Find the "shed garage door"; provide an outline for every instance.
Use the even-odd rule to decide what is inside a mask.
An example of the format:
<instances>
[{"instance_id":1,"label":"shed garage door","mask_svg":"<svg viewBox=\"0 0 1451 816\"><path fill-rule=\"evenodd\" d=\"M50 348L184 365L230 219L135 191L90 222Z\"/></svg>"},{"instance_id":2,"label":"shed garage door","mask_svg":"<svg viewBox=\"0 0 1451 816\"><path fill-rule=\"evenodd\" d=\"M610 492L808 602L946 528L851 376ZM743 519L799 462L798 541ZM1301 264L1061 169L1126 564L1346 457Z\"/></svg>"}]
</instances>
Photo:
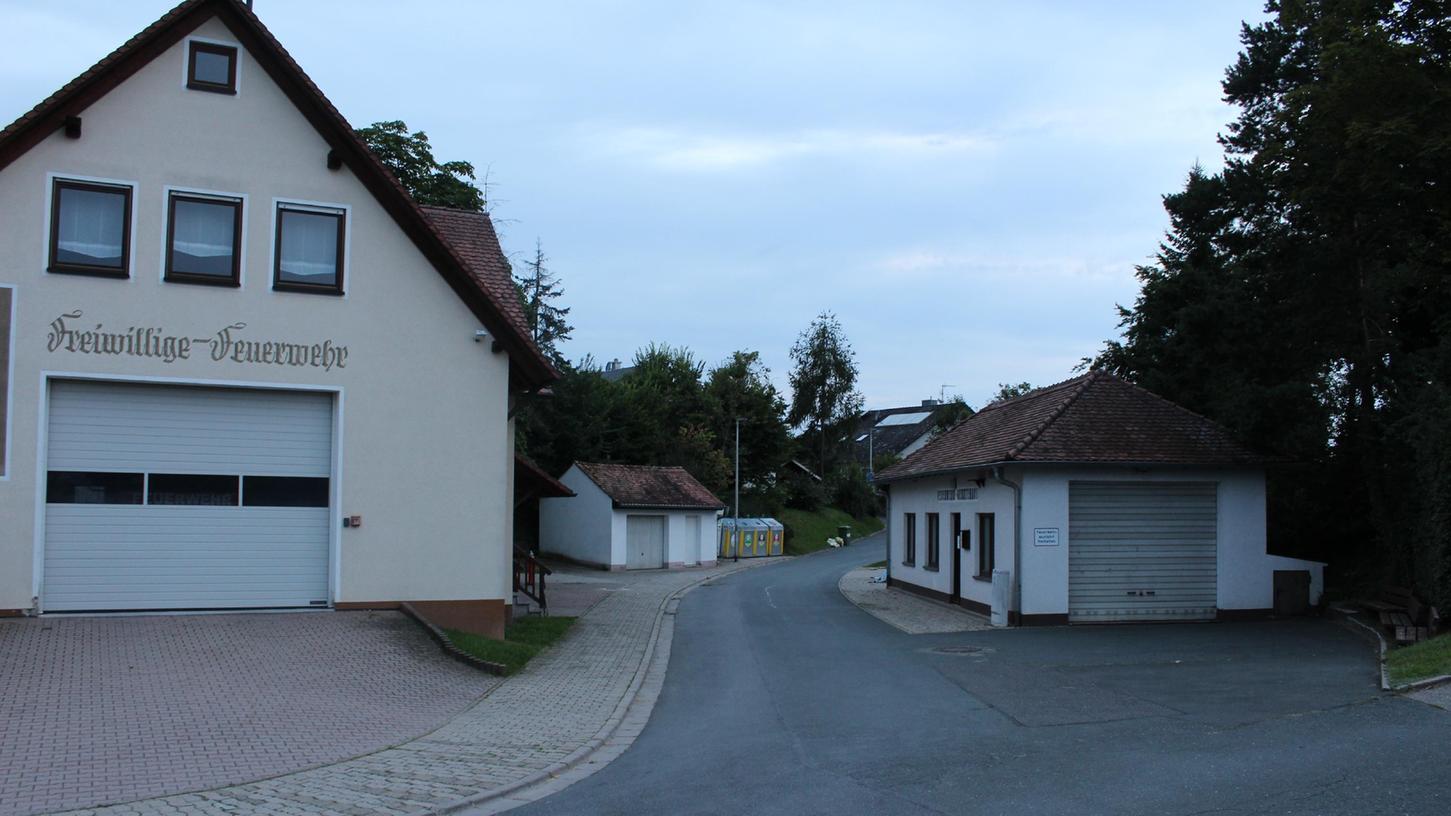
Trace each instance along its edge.
<instances>
[{"instance_id":1,"label":"shed garage door","mask_svg":"<svg viewBox=\"0 0 1451 816\"><path fill-rule=\"evenodd\" d=\"M626 565L627 569L641 569L662 568L665 563L665 516L653 516L630 515L627 519L627 554Z\"/></svg>"},{"instance_id":2,"label":"shed garage door","mask_svg":"<svg viewBox=\"0 0 1451 816\"><path fill-rule=\"evenodd\" d=\"M1069 613L1072 622L1092 622L1213 619L1217 600L1217 496L1215 483L1108 483L1071 482L1069 494Z\"/></svg>"},{"instance_id":3,"label":"shed garage door","mask_svg":"<svg viewBox=\"0 0 1451 816\"><path fill-rule=\"evenodd\" d=\"M332 435L332 396L315 393L60 381L50 388L42 605L45 611L262 608L326 606L328 601Z\"/></svg>"}]
</instances>

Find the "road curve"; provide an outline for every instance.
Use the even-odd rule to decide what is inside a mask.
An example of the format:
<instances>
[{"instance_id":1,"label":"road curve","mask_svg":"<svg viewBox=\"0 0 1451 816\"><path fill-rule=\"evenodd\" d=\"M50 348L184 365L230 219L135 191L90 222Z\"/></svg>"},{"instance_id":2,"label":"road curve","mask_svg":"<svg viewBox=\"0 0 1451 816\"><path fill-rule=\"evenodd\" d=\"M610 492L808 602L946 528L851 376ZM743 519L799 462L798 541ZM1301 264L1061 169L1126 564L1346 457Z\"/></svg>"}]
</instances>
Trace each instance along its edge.
<instances>
[{"instance_id":1,"label":"road curve","mask_svg":"<svg viewBox=\"0 0 1451 816\"><path fill-rule=\"evenodd\" d=\"M681 602L666 683L649 724L631 749L592 777L513 813L522 814L1008 814L1441 814L1451 809L1451 713L1377 691L1372 652L1357 636L1324 621L1039 629L910 636L851 606L836 589L844 571L885 556L880 535L851 546L736 575L701 587Z\"/></svg>"}]
</instances>

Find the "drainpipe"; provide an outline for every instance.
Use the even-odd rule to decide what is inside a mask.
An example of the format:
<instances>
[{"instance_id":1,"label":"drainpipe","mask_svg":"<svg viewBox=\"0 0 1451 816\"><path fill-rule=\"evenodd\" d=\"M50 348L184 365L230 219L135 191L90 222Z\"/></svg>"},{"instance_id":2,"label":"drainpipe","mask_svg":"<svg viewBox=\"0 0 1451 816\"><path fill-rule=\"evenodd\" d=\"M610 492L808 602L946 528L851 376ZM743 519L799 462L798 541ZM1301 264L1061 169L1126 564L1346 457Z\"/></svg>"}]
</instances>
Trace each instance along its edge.
<instances>
[{"instance_id":1,"label":"drainpipe","mask_svg":"<svg viewBox=\"0 0 1451 816\"><path fill-rule=\"evenodd\" d=\"M891 493L890 484L882 486L886 497L886 522L885 526L886 542L886 585L890 586L892 559L892 531L893 527L892 516Z\"/></svg>"},{"instance_id":2,"label":"drainpipe","mask_svg":"<svg viewBox=\"0 0 1451 816\"><path fill-rule=\"evenodd\" d=\"M991 472L993 481L1008 487L1013 491L1014 497L1013 551L1014 555L1013 561L1014 567L1012 577L1013 589L1009 612L1009 618L1011 614L1011 606L1017 605L1019 614L1018 626L1022 626L1021 593L1022 571L1021 558L1022 500L1021 485L1003 477L1003 472L1001 466L995 466Z\"/></svg>"}]
</instances>

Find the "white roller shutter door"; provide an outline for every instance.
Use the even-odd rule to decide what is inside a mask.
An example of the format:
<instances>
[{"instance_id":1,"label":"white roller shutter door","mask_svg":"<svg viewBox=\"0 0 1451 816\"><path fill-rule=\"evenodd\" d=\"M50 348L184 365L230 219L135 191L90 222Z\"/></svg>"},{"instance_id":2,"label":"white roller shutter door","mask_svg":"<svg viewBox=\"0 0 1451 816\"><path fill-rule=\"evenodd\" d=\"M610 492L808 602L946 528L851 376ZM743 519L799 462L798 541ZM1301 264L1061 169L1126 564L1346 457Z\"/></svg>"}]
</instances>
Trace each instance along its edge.
<instances>
[{"instance_id":1,"label":"white roller shutter door","mask_svg":"<svg viewBox=\"0 0 1451 816\"><path fill-rule=\"evenodd\" d=\"M1210 619L1217 613L1217 489L1215 483L1115 483L1071 482L1069 493L1069 609L1071 622L1097 622Z\"/></svg>"},{"instance_id":2,"label":"white roller shutter door","mask_svg":"<svg viewBox=\"0 0 1451 816\"><path fill-rule=\"evenodd\" d=\"M50 387L42 606L45 611L253 608L326 606L328 599L333 402L330 394L286 391L203 388L111 383L56 381Z\"/></svg>"}]
</instances>

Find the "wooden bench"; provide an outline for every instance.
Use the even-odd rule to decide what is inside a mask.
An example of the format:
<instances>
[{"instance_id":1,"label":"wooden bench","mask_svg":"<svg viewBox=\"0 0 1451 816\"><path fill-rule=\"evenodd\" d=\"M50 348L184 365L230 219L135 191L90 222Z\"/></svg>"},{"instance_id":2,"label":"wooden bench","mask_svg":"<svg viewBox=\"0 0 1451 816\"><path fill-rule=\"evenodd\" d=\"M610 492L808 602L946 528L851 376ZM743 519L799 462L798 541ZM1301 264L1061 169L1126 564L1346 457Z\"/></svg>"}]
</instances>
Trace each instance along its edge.
<instances>
[{"instance_id":1,"label":"wooden bench","mask_svg":"<svg viewBox=\"0 0 1451 816\"><path fill-rule=\"evenodd\" d=\"M1429 637L1431 631L1424 617L1426 609L1408 588L1400 587L1388 587L1381 592L1380 597L1367 602L1366 607L1377 613L1381 624L1394 634L1397 643L1416 643Z\"/></svg>"}]
</instances>

